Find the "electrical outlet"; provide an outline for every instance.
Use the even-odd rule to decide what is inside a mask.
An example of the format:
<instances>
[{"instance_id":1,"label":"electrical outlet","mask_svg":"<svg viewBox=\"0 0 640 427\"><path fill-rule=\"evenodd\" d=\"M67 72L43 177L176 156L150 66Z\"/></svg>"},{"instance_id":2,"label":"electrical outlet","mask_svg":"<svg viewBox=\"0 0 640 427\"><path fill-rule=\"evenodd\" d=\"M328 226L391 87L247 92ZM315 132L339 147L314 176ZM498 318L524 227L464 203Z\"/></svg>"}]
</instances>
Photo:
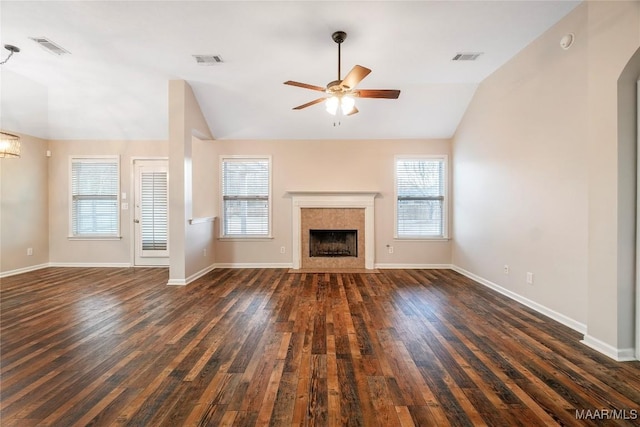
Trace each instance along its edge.
<instances>
[{"instance_id":1,"label":"electrical outlet","mask_svg":"<svg viewBox=\"0 0 640 427\"><path fill-rule=\"evenodd\" d=\"M532 285L534 282L534 276L532 272L527 272L526 275L526 283Z\"/></svg>"},{"instance_id":2,"label":"electrical outlet","mask_svg":"<svg viewBox=\"0 0 640 427\"><path fill-rule=\"evenodd\" d=\"M203 257L206 257L207 255L207 248L203 248Z\"/></svg>"},{"instance_id":3,"label":"electrical outlet","mask_svg":"<svg viewBox=\"0 0 640 427\"><path fill-rule=\"evenodd\" d=\"M27 254L28 256L32 256L33 254L33 248L27 248Z\"/></svg>"},{"instance_id":4,"label":"electrical outlet","mask_svg":"<svg viewBox=\"0 0 640 427\"><path fill-rule=\"evenodd\" d=\"M284 246L281 246L280 249L280 253L283 254L287 251L286 250Z\"/></svg>"},{"instance_id":5,"label":"electrical outlet","mask_svg":"<svg viewBox=\"0 0 640 427\"><path fill-rule=\"evenodd\" d=\"M388 252L389 254L393 254L394 252L394 247L392 246L388 246Z\"/></svg>"},{"instance_id":6,"label":"electrical outlet","mask_svg":"<svg viewBox=\"0 0 640 427\"><path fill-rule=\"evenodd\" d=\"M509 265L504 264L503 271L505 275L508 275L510 270L509 269Z\"/></svg>"}]
</instances>

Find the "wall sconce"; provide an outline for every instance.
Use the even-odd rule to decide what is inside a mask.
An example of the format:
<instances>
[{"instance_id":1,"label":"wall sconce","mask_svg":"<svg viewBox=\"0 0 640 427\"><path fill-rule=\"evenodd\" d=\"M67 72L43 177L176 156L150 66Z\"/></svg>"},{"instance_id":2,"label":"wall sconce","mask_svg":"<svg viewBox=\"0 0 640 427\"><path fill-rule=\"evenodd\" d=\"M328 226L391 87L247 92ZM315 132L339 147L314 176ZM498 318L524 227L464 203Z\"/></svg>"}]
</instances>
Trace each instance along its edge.
<instances>
[{"instance_id":1,"label":"wall sconce","mask_svg":"<svg viewBox=\"0 0 640 427\"><path fill-rule=\"evenodd\" d=\"M4 132L0 132L0 158L20 157L20 151L21 145L19 136Z\"/></svg>"}]
</instances>

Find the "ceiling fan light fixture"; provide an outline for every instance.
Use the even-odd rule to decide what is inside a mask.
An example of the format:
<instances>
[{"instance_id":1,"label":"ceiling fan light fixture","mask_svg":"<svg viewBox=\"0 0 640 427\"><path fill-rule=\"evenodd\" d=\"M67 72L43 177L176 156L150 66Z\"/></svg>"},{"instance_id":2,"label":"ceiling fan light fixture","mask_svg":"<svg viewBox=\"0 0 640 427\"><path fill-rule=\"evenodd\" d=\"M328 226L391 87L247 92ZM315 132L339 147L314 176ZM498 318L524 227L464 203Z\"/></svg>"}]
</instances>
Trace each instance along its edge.
<instances>
[{"instance_id":1,"label":"ceiling fan light fixture","mask_svg":"<svg viewBox=\"0 0 640 427\"><path fill-rule=\"evenodd\" d=\"M355 100L352 96L344 95L340 100L340 104L341 110L343 115L348 115L353 109L355 105Z\"/></svg>"},{"instance_id":2,"label":"ceiling fan light fixture","mask_svg":"<svg viewBox=\"0 0 640 427\"><path fill-rule=\"evenodd\" d=\"M327 112L332 115L336 115L338 108L340 104L340 99L336 96L332 96L328 98L327 98L325 102L325 107Z\"/></svg>"}]
</instances>

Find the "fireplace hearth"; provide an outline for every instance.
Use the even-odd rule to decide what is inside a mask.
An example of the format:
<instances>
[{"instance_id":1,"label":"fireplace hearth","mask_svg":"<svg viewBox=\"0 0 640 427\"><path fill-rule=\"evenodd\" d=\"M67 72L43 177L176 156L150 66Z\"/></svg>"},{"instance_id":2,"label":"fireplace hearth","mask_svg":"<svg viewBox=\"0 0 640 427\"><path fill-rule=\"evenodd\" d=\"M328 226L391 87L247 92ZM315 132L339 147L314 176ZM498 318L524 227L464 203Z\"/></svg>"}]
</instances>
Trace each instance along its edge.
<instances>
[{"instance_id":1,"label":"fireplace hearth","mask_svg":"<svg viewBox=\"0 0 640 427\"><path fill-rule=\"evenodd\" d=\"M309 257L357 257L357 230L341 230L309 229Z\"/></svg>"}]
</instances>

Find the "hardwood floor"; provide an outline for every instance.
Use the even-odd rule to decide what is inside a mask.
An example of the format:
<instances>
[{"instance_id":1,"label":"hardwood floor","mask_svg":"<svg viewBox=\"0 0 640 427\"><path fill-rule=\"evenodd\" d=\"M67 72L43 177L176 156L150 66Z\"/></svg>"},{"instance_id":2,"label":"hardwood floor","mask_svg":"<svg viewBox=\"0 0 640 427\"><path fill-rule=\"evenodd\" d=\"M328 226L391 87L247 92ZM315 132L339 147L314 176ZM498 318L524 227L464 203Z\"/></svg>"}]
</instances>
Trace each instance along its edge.
<instances>
[{"instance_id":1,"label":"hardwood floor","mask_svg":"<svg viewBox=\"0 0 640 427\"><path fill-rule=\"evenodd\" d=\"M216 270L186 287L168 287L166 269L50 268L2 279L0 312L1 364L0 424L6 426L135 425L139 426L308 425L356 426L597 425L640 425L640 363L616 363L580 344L581 335L469 280L450 270L381 270L379 274L349 273L289 273L283 269Z\"/></svg>"}]
</instances>

